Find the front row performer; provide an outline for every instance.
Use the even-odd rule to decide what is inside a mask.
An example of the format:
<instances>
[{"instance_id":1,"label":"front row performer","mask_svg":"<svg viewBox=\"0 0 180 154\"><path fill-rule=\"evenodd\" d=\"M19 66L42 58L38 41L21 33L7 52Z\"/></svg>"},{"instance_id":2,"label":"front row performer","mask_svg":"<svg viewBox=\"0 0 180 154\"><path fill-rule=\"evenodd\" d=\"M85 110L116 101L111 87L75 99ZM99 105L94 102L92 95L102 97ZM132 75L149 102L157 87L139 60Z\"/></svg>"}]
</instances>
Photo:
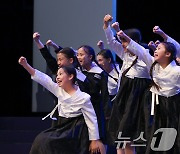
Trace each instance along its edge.
<instances>
[{"instance_id":1,"label":"front row performer","mask_svg":"<svg viewBox=\"0 0 180 154\"><path fill-rule=\"evenodd\" d=\"M50 128L40 133L35 139L30 150L30 154L56 154L54 153L63 154L63 153L70 154L86 154L90 152L93 153L105 153L100 149L103 149L101 144L99 140L99 133L97 119L94 109L90 100L90 95L81 91L80 91L79 87L75 85L76 77L76 71L74 67L63 66L59 68L57 73L56 82L52 81L52 79L47 75L30 66L27 61L25 57L20 57L18 62L28 71L32 79L42 85L52 93L58 98L58 103L54 109L45 117L43 119L47 118L48 116L53 119L53 115L56 109L58 109L58 113L59 115L57 120L59 125Z\"/></svg>"}]
</instances>

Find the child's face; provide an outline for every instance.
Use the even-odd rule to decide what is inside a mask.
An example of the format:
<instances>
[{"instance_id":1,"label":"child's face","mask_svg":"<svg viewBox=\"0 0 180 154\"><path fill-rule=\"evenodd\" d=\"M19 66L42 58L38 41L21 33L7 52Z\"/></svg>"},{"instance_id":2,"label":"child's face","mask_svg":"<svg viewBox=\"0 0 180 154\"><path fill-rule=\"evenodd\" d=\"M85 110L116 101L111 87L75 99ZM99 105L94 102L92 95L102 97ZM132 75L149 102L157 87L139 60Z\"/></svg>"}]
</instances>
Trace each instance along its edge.
<instances>
[{"instance_id":1,"label":"child's face","mask_svg":"<svg viewBox=\"0 0 180 154\"><path fill-rule=\"evenodd\" d=\"M166 57L167 59L167 57L169 54L166 50L164 45L161 43L157 46L157 47L155 51L154 52L154 57L155 61L160 62L162 62Z\"/></svg>"},{"instance_id":2,"label":"child's face","mask_svg":"<svg viewBox=\"0 0 180 154\"><path fill-rule=\"evenodd\" d=\"M70 60L62 53L58 53L57 56L57 63L59 67L64 66L68 66L72 64Z\"/></svg>"},{"instance_id":3,"label":"child's face","mask_svg":"<svg viewBox=\"0 0 180 154\"><path fill-rule=\"evenodd\" d=\"M85 52L84 48L80 48L79 50L78 48L77 57L77 58L81 66L84 67L87 65L91 64L92 62L90 56Z\"/></svg>"},{"instance_id":4,"label":"child's face","mask_svg":"<svg viewBox=\"0 0 180 154\"><path fill-rule=\"evenodd\" d=\"M60 87L65 88L65 86L66 86L69 81L70 83L71 78L70 80L70 75L67 74L63 69L64 68L62 68L58 69L58 70L56 78L56 81L59 86Z\"/></svg>"},{"instance_id":5,"label":"child's face","mask_svg":"<svg viewBox=\"0 0 180 154\"><path fill-rule=\"evenodd\" d=\"M97 55L97 61L100 66L104 69L106 70L106 69L110 64L110 60L105 58L101 55Z\"/></svg>"}]
</instances>

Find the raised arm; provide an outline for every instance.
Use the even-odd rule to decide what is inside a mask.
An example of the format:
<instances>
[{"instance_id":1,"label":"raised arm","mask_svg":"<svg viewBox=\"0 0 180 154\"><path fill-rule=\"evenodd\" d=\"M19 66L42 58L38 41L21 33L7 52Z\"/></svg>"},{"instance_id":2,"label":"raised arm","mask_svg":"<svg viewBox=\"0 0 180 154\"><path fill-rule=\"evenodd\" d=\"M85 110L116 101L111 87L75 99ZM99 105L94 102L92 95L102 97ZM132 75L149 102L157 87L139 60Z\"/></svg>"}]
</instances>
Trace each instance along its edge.
<instances>
[{"instance_id":1,"label":"raised arm","mask_svg":"<svg viewBox=\"0 0 180 154\"><path fill-rule=\"evenodd\" d=\"M58 67L57 63L56 58L53 57L50 52L46 45L42 45L44 44L40 41L40 34L37 32L36 31L33 35L33 38L41 54L45 60L49 68L52 72L54 74L56 74Z\"/></svg>"},{"instance_id":2,"label":"raised arm","mask_svg":"<svg viewBox=\"0 0 180 154\"><path fill-rule=\"evenodd\" d=\"M41 42L40 38L40 34L38 32L34 32L36 33L33 33L33 38L38 48L39 49L40 49L44 48L44 44Z\"/></svg>"},{"instance_id":3,"label":"raised arm","mask_svg":"<svg viewBox=\"0 0 180 154\"><path fill-rule=\"evenodd\" d=\"M111 31L110 23L112 20L113 19L111 15L107 14L108 15L105 15L104 19L104 23L103 27L105 34L108 46L109 45L111 49L111 50L115 52L118 56L118 58L119 56L122 60L124 56L124 50L122 44L116 40L116 37L115 39L112 29Z\"/></svg>"},{"instance_id":4,"label":"raised arm","mask_svg":"<svg viewBox=\"0 0 180 154\"><path fill-rule=\"evenodd\" d=\"M46 42L46 46L52 46L54 49L55 53L57 53L62 49L64 49L62 47L57 45L56 43L51 40L49 40Z\"/></svg>"},{"instance_id":5,"label":"raised arm","mask_svg":"<svg viewBox=\"0 0 180 154\"><path fill-rule=\"evenodd\" d=\"M37 70L28 64L28 63L25 57L21 56L18 61L20 65L22 65L25 69L30 74L32 79L40 84L47 89L56 96L57 96L61 94L59 93L60 87L54 82L52 80L49 76Z\"/></svg>"},{"instance_id":6,"label":"raised arm","mask_svg":"<svg viewBox=\"0 0 180 154\"><path fill-rule=\"evenodd\" d=\"M142 46L136 42L134 41L121 30L121 31L116 34L119 35L122 41L125 41L124 45L125 43L126 45L126 49L138 56L138 60L139 59L145 62L149 70L151 66L154 61L154 59L150 54L148 49L146 49Z\"/></svg>"},{"instance_id":7,"label":"raised arm","mask_svg":"<svg viewBox=\"0 0 180 154\"><path fill-rule=\"evenodd\" d=\"M112 23L111 27L115 30L116 34L118 41L120 41L121 43L121 41L118 35L117 34L120 30L120 27L118 22L113 22L115 23Z\"/></svg>"},{"instance_id":8,"label":"raised arm","mask_svg":"<svg viewBox=\"0 0 180 154\"><path fill-rule=\"evenodd\" d=\"M100 50L104 49L104 42L101 40L100 39L97 43L97 45Z\"/></svg>"},{"instance_id":9,"label":"raised arm","mask_svg":"<svg viewBox=\"0 0 180 154\"><path fill-rule=\"evenodd\" d=\"M157 46L156 45L154 42L155 41L150 41L148 44L149 48L154 52L155 51Z\"/></svg>"},{"instance_id":10,"label":"raised arm","mask_svg":"<svg viewBox=\"0 0 180 154\"><path fill-rule=\"evenodd\" d=\"M169 42L173 43L176 47L177 51L176 55L179 59L180 57L180 44L174 39L167 34L158 26L154 26L153 31L154 33L159 35L163 38L165 42Z\"/></svg>"},{"instance_id":11,"label":"raised arm","mask_svg":"<svg viewBox=\"0 0 180 154\"><path fill-rule=\"evenodd\" d=\"M30 75L33 76L34 76L35 72L35 69L31 66L30 66L25 57L21 56L18 61L18 63L24 67L25 69L26 70L27 70Z\"/></svg>"}]
</instances>

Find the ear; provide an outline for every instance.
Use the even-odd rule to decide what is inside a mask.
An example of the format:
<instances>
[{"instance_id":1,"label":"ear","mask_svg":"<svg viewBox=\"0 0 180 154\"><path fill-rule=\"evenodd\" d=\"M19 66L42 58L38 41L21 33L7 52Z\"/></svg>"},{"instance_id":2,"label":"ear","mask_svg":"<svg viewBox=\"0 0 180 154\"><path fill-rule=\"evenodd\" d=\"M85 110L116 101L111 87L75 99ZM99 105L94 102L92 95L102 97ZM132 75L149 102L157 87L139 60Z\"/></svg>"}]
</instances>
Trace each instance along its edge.
<instances>
[{"instance_id":1,"label":"ear","mask_svg":"<svg viewBox=\"0 0 180 154\"><path fill-rule=\"evenodd\" d=\"M170 52L166 52L166 55L165 56L169 58L171 55L171 53Z\"/></svg>"},{"instance_id":2,"label":"ear","mask_svg":"<svg viewBox=\"0 0 180 154\"><path fill-rule=\"evenodd\" d=\"M70 58L69 61L72 65L73 63L73 58Z\"/></svg>"},{"instance_id":3,"label":"ear","mask_svg":"<svg viewBox=\"0 0 180 154\"><path fill-rule=\"evenodd\" d=\"M89 57L92 62L92 57L94 56L90 55Z\"/></svg>"},{"instance_id":4,"label":"ear","mask_svg":"<svg viewBox=\"0 0 180 154\"><path fill-rule=\"evenodd\" d=\"M108 58L108 62L111 63L111 58Z\"/></svg>"},{"instance_id":5,"label":"ear","mask_svg":"<svg viewBox=\"0 0 180 154\"><path fill-rule=\"evenodd\" d=\"M68 80L72 80L74 77L74 76L72 73L71 76L70 74L68 78L70 79Z\"/></svg>"}]
</instances>

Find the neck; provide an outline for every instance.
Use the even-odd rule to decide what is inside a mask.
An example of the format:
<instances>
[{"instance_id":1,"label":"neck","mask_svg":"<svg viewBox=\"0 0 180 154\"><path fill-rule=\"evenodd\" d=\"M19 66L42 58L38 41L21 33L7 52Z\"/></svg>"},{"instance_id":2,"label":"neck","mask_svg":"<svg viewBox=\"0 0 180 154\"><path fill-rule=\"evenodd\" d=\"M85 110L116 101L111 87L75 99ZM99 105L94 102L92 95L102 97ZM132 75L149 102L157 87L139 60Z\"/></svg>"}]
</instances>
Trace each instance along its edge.
<instances>
[{"instance_id":1,"label":"neck","mask_svg":"<svg viewBox=\"0 0 180 154\"><path fill-rule=\"evenodd\" d=\"M171 63L168 61L162 61L164 62L159 62L159 65L164 69Z\"/></svg>"},{"instance_id":2,"label":"neck","mask_svg":"<svg viewBox=\"0 0 180 154\"><path fill-rule=\"evenodd\" d=\"M113 69L114 68L113 64L110 64L106 69L107 73L110 73Z\"/></svg>"},{"instance_id":3,"label":"neck","mask_svg":"<svg viewBox=\"0 0 180 154\"><path fill-rule=\"evenodd\" d=\"M84 70L85 68L88 72L93 66L91 62L89 65L88 63L85 67L84 65Z\"/></svg>"},{"instance_id":4,"label":"neck","mask_svg":"<svg viewBox=\"0 0 180 154\"><path fill-rule=\"evenodd\" d=\"M66 87L63 88L67 93L71 95L75 93L77 89L78 88L74 85L71 85L67 84Z\"/></svg>"}]
</instances>

